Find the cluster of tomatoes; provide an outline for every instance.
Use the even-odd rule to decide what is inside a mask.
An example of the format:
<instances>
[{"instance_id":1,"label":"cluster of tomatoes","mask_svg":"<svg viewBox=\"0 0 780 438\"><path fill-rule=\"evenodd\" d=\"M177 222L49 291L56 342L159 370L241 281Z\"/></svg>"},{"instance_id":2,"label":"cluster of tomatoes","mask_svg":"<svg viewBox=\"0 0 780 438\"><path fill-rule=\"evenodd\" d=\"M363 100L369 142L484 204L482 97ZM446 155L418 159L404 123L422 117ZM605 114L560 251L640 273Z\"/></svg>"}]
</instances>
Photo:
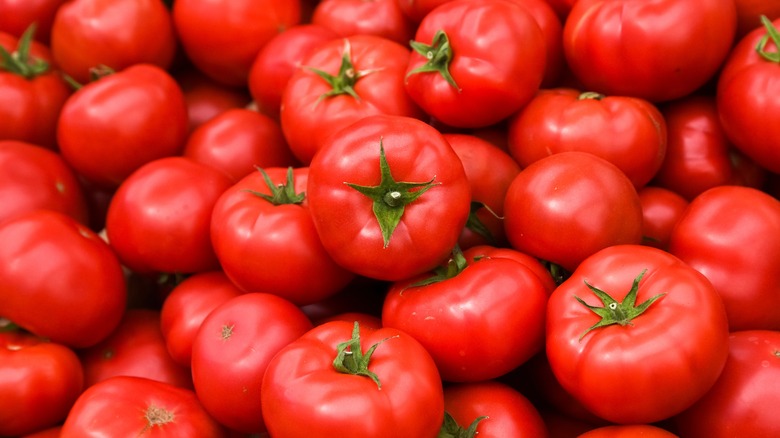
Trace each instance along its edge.
<instances>
[{"instance_id":1,"label":"cluster of tomatoes","mask_svg":"<svg viewBox=\"0 0 780 438\"><path fill-rule=\"evenodd\" d=\"M780 3L752 0L0 0L0 436L17 437L495 437L780 437L780 257Z\"/></svg>"}]
</instances>

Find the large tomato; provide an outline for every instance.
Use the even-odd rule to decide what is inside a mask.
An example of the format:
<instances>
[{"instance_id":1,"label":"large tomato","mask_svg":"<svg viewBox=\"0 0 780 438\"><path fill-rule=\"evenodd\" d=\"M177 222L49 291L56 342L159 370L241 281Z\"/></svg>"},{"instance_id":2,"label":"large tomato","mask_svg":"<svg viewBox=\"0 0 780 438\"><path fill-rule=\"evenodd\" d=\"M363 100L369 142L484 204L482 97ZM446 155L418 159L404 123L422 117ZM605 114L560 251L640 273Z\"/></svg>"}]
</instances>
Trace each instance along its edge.
<instances>
[{"instance_id":1,"label":"large tomato","mask_svg":"<svg viewBox=\"0 0 780 438\"><path fill-rule=\"evenodd\" d=\"M598 252L584 260L570 277L554 291L547 306L547 327L546 352L552 371L561 385L594 414L614 423L651 423L672 417L690 406L710 389L722 371L728 354L728 322L723 304L717 292L704 276L668 252L642 245L616 245Z\"/></svg>"},{"instance_id":2,"label":"large tomato","mask_svg":"<svg viewBox=\"0 0 780 438\"><path fill-rule=\"evenodd\" d=\"M190 132L200 125L229 109L240 108L245 108L251 104L252 98L246 88L228 86L212 79L196 69L192 68L184 68L174 71L174 77L183 91L188 114L188 122Z\"/></svg>"},{"instance_id":3,"label":"large tomato","mask_svg":"<svg viewBox=\"0 0 780 438\"><path fill-rule=\"evenodd\" d=\"M35 36L36 40L47 45L49 44L51 29L55 15L58 9L66 0L0 0L0 9L3 13L0 17L0 32L6 32L17 37L21 37L26 29L34 22L37 28Z\"/></svg>"},{"instance_id":4,"label":"large tomato","mask_svg":"<svg viewBox=\"0 0 780 438\"><path fill-rule=\"evenodd\" d=\"M322 0L315 6L311 19L311 23L327 27L337 33L339 37L347 37L360 34L370 34L386 38L402 44L407 44L414 35L416 24L403 11L396 0L374 0L370 1L358 0Z\"/></svg>"},{"instance_id":5,"label":"large tomato","mask_svg":"<svg viewBox=\"0 0 780 438\"><path fill-rule=\"evenodd\" d=\"M675 192L665 188L652 186L646 186L638 192L643 214L642 227L643 244L666 250L669 244L670 237L675 226L684 213L689 204L688 200Z\"/></svg>"}]
</instances>

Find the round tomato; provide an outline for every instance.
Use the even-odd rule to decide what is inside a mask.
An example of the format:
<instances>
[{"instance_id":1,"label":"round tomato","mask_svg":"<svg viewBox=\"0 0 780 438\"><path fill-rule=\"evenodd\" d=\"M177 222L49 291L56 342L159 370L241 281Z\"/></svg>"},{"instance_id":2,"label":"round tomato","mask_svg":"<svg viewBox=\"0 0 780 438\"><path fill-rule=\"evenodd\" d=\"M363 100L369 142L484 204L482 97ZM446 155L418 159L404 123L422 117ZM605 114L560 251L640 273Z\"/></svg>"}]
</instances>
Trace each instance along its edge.
<instances>
[{"instance_id":1,"label":"round tomato","mask_svg":"<svg viewBox=\"0 0 780 438\"><path fill-rule=\"evenodd\" d=\"M741 38L753 30L762 26L761 18L762 14L771 20L780 19L780 3L761 0L735 0L735 4L737 9L738 22L737 31L737 38Z\"/></svg>"},{"instance_id":2,"label":"round tomato","mask_svg":"<svg viewBox=\"0 0 780 438\"><path fill-rule=\"evenodd\" d=\"M684 213L689 204L687 200L675 192L661 187L646 186L638 192L643 214L642 228L643 244L661 249L667 250L672 230Z\"/></svg>"},{"instance_id":3,"label":"round tomato","mask_svg":"<svg viewBox=\"0 0 780 438\"><path fill-rule=\"evenodd\" d=\"M337 33L339 37L347 37L362 34L368 34L375 35L389 39L401 44L406 44L413 38L416 27L415 23L404 13L396 0L375 0L371 1L355 0L323 0L317 3L311 18L311 23L327 27Z\"/></svg>"},{"instance_id":4,"label":"round tomato","mask_svg":"<svg viewBox=\"0 0 780 438\"><path fill-rule=\"evenodd\" d=\"M31 24L35 23L36 27L35 40L47 45L49 44L51 29L56 12L59 8L67 0L0 0L0 9L3 13L0 17L0 32L6 32L17 37L21 37Z\"/></svg>"},{"instance_id":5,"label":"round tomato","mask_svg":"<svg viewBox=\"0 0 780 438\"><path fill-rule=\"evenodd\" d=\"M636 424L634 425L615 425L603 426L586 432L577 436L577 438L667 438L680 438L676 434L657 426L646 424Z\"/></svg>"},{"instance_id":6,"label":"round tomato","mask_svg":"<svg viewBox=\"0 0 780 438\"><path fill-rule=\"evenodd\" d=\"M244 108L250 105L252 100L251 96L245 88L227 86L212 79L196 69L192 68L185 68L175 73L174 78L180 86L183 92L188 114L188 124L190 132L202 124L229 109Z\"/></svg>"}]
</instances>

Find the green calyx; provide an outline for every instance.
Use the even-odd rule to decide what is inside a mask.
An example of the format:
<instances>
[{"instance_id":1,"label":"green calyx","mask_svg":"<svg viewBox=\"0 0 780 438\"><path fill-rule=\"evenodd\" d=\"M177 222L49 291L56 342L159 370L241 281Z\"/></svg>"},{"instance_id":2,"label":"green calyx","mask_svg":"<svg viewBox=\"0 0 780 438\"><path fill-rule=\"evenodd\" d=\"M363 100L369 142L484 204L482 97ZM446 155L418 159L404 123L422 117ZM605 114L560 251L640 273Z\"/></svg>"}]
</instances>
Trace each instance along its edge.
<instances>
[{"instance_id":1,"label":"green calyx","mask_svg":"<svg viewBox=\"0 0 780 438\"><path fill-rule=\"evenodd\" d=\"M275 205L294 204L299 204L303 202L305 198L305 193L295 193L294 182L293 167L288 167L285 184L275 185L268 175L263 169L258 167L257 169L262 175L267 186L271 193L271 195L251 190L247 191Z\"/></svg>"},{"instance_id":2,"label":"green calyx","mask_svg":"<svg viewBox=\"0 0 780 438\"><path fill-rule=\"evenodd\" d=\"M381 230L385 249L389 245L390 239L402 217L406 206L417 199L428 190L437 184L433 182L436 177L426 182L399 182L394 179L387 161L381 137L380 140L380 152L379 161L381 178L379 184L375 186L364 186L346 182L345 184L373 200L372 208Z\"/></svg>"},{"instance_id":3,"label":"green calyx","mask_svg":"<svg viewBox=\"0 0 780 438\"><path fill-rule=\"evenodd\" d=\"M408 287L416 287L429 285L453 278L462 272L468 265L467 260L459 246L456 245L452 252L452 255L446 265L440 267L435 270L433 275L420 281L413 283Z\"/></svg>"},{"instance_id":4,"label":"green calyx","mask_svg":"<svg viewBox=\"0 0 780 438\"><path fill-rule=\"evenodd\" d=\"M587 92L583 92L578 96L578 100L589 100L587 99L596 100L601 100L605 98L606 96L600 93L591 91L585 91Z\"/></svg>"},{"instance_id":5,"label":"green calyx","mask_svg":"<svg viewBox=\"0 0 780 438\"><path fill-rule=\"evenodd\" d=\"M346 94L351 96L357 100L361 100L354 88L359 79L377 70L369 70L357 71L355 68L351 58L351 48L349 40L345 39L345 45L339 70L337 74L333 75L319 69L308 67L308 69L319 76L328 83L331 89L319 97L318 102L329 97Z\"/></svg>"},{"instance_id":6,"label":"green calyx","mask_svg":"<svg viewBox=\"0 0 780 438\"><path fill-rule=\"evenodd\" d=\"M780 33L774 26L771 20L764 15L760 16L760 19L766 30L766 34L759 41L756 47L757 53L763 58L768 61L776 63L780 63ZM766 50L767 43L771 38L777 50L771 52Z\"/></svg>"},{"instance_id":7,"label":"green calyx","mask_svg":"<svg viewBox=\"0 0 780 438\"><path fill-rule=\"evenodd\" d=\"M443 424L441 429L436 438L473 438L477 436L476 430L480 422L489 417L485 416L481 416L477 418L465 429L457 423L449 413L445 411Z\"/></svg>"},{"instance_id":8,"label":"green calyx","mask_svg":"<svg viewBox=\"0 0 780 438\"><path fill-rule=\"evenodd\" d=\"M373 345L363 354L360 339L359 323L355 320L351 339L337 345L337 355L333 362L333 366L338 372L348 374L364 376L371 378L376 384L378 389L381 389L381 383L377 375L368 369L370 359L377 347L384 342L397 336L386 338Z\"/></svg>"},{"instance_id":9,"label":"green calyx","mask_svg":"<svg viewBox=\"0 0 780 438\"><path fill-rule=\"evenodd\" d=\"M501 219L497 214L484 203L477 201L472 201L470 205L470 210L465 227L485 239L488 243L493 244L497 243L495 236L493 234L478 217L477 213L480 209L484 208L496 218Z\"/></svg>"},{"instance_id":10,"label":"green calyx","mask_svg":"<svg viewBox=\"0 0 780 438\"><path fill-rule=\"evenodd\" d=\"M23 77L27 79L32 79L48 72L50 66L46 61L36 58L31 58L30 54L33 38L36 28L35 24L31 24L22 35L18 41L18 47L16 51L10 53L4 48L0 46L0 69Z\"/></svg>"},{"instance_id":11,"label":"green calyx","mask_svg":"<svg viewBox=\"0 0 780 438\"><path fill-rule=\"evenodd\" d=\"M411 75L419 73L430 72L437 72L453 87L460 91L460 87L456 83L449 70L449 66L453 56L453 51L446 33L442 30L438 30L435 34L431 45L429 45L415 41L411 41L410 44L413 50L427 59L426 63L408 72L406 76L407 78Z\"/></svg>"},{"instance_id":12,"label":"green calyx","mask_svg":"<svg viewBox=\"0 0 780 438\"><path fill-rule=\"evenodd\" d=\"M618 324L622 326L632 325L635 318L642 314L657 300L664 295L664 293L658 294L637 305L636 302L638 287L640 282L647 270L643 270L634 280L631 289L625 297L622 302L618 302L607 293L585 282L586 286L602 301L604 307L591 306L579 297L575 296L578 301L602 319L582 333L579 339L582 340L583 337L592 330L602 327L610 325Z\"/></svg>"}]
</instances>

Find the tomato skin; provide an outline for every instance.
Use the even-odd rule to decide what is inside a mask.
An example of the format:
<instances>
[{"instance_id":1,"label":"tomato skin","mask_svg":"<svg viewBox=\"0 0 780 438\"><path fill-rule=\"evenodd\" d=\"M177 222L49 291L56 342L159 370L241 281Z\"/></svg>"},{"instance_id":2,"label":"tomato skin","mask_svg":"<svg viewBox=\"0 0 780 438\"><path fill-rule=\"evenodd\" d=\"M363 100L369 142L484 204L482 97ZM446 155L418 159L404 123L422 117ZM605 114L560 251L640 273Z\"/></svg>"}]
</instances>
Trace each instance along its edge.
<instances>
[{"instance_id":1,"label":"tomato skin","mask_svg":"<svg viewBox=\"0 0 780 438\"><path fill-rule=\"evenodd\" d=\"M34 210L14 217L0 224L0 290L0 314L22 327L35 334L69 346L79 348L91 346L108 336L119 323L124 312L127 293L124 274L115 254L99 236L84 225L61 213L47 210Z\"/></svg>"},{"instance_id":2,"label":"tomato skin","mask_svg":"<svg viewBox=\"0 0 780 438\"><path fill-rule=\"evenodd\" d=\"M780 18L780 4L773 2L768 2L761 0L735 0L735 4L737 9L738 22L737 31L737 39L740 39L748 33L761 26L760 15L766 15L770 20L774 20Z\"/></svg>"},{"instance_id":3,"label":"tomato skin","mask_svg":"<svg viewBox=\"0 0 780 438\"><path fill-rule=\"evenodd\" d=\"M77 172L96 185L115 188L136 169L155 159L179 154L184 146L187 134L187 110L181 89L170 74L158 67L148 64L139 64L87 84L73 94L63 106L57 126L57 137L61 153L65 159Z\"/></svg>"},{"instance_id":4,"label":"tomato skin","mask_svg":"<svg viewBox=\"0 0 780 438\"><path fill-rule=\"evenodd\" d=\"M687 200L675 192L661 187L645 186L638 193L642 208L643 218L642 222L643 226L643 244L661 249L667 250L672 230L684 213L689 204Z\"/></svg>"},{"instance_id":5,"label":"tomato skin","mask_svg":"<svg viewBox=\"0 0 780 438\"><path fill-rule=\"evenodd\" d=\"M371 329L359 328L363 353L371 346L383 341L375 350L367 367L376 374L381 384L381 391L369 377L339 373L333 366L338 344L350 339L354 323L343 321L332 321L317 326L281 350L270 362L265 374L261 393L263 413L270 435L279 438L309 436L374 437L435 437L441 427L444 409L442 383L434 363L425 349L410 335L392 328ZM306 417L307 422L299 421Z\"/></svg>"},{"instance_id":6,"label":"tomato skin","mask_svg":"<svg viewBox=\"0 0 780 438\"><path fill-rule=\"evenodd\" d=\"M672 417L690 406L710 389L723 369L728 353L728 322L722 301L706 277L666 251L640 245L617 245L602 250L583 261L567 280L556 289L548 301L546 351L552 371L561 385L594 414L611 422L625 424L655 422ZM574 298L579 297L592 306L602 306L598 297L587 288L586 282L607 293L619 302L623 301L638 275L646 270L636 293L636 305L658 294L664 294L627 325L614 324L586 331L602 319Z\"/></svg>"},{"instance_id":7,"label":"tomato skin","mask_svg":"<svg viewBox=\"0 0 780 438\"><path fill-rule=\"evenodd\" d=\"M0 10L4 11L0 18L0 32L6 32L17 37L21 37L30 24L36 23L36 32L34 36L35 40L47 45L49 44L51 29L56 12L59 8L67 0L2 0L0 3Z\"/></svg>"},{"instance_id":8,"label":"tomato skin","mask_svg":"<svg viewBox=\"0 0 780 438\"><path fill-rule=\"evenodd\" d=\"M522 264L536 274L549 296L557 286L549 270L543 264L540 260L527 254L517 251L511 248L499 247L488 245L477 245L464 250L464 255L469 259L475 259L484 257L495 258L508 258Z\"/></svg>"},{"instance_id":9,"label":"tomato skin","mask_svg":"<svg viewBox=\"0 0 780 438\"><path fill-rule=\"evenodd\" d=\"M646 438L678 438L678 435L660 427L644 424L637 424L635 425L614 425L604 426L591 430L577 436L577 438L635 438L639 437Z\"/></svg>"},{"instance_id":10,"label":"tomato skin","mask_svg":"<svg viewBox=\"0 0 780 438\"><path fill-rule=\"evenodd\" d=\"M400 44L406 44L413 38L416 26L401 9L397 0L375 0L368 2L360 0L322 0L316 6L310 19L313 24L322 25L338 33L338 37L346 37L361 34L370 34L380 36L394 41Z\"/></svg>"},{"instance_id":11,"label":"tomato skin","mask_svg":"<svg viewBox=\"0 0 780 438\"><path fill-rule=\"evenodd\" d=\"M729 356L723 371L712 389L694 405L673 420L679 430L680 436L695 438L705 437L712 438L722 438L732 436L768 437L777 436L780 431L773 408L778 402L778 385L780 373L780 332L765 330L746 330L732 332L729 339Z\"/></svg>"},{"instance_id":12,"label":"tomato skin","mask_svg":"<svg viewBox=\"0 0 780 438\"><path fill-rule=\"evenodd\" d=\"M551 88L557 86L562 78L565 68L565 62L563 50L563 42L562 38L563 30L563 22L552 5L549 0L510 0L513 2L526 9L533 17L543 33L546 51L544 76L541 85L541 89Z\"/></svg>"},{"instance_id":13,"label":"tomato skin","mask_svg":"<svg viewBox=\"0 0 780 438\"><path fill-rule=\"evenodd\" d=\"M175 79L180 86L184 95L188 116L188 125L190 134L196 128L207 121L227 110L237 108L245 108L251 104L252 99L249 93L243 88L227 86L211 79L201 72L193 68L186 68L174 75Z\"/></svg>"},{"instance_id":14,"label":"tomato skin","mask_svg":"<svg viewBox=\"0 0 780 438\"><path fill-rule=\"evenodd\" d=\"M706 191L694 199L678 222L670 237L669 251L708 278L720 295L725 305L731 330L763 329L780 330L780 295L780 281L777 276L777 261L780 257L780 201L757 189L735 186L719 186Z\"/></svg>"},{"instance_id":15,"label":"tomato skin","mask_svg":"<svg viewBox=\"0 0 780 438\"><path fill-rule=\"evenodd\" d=\"M227 431L207 414L192 391L145 378L126 376L116 376L101 382L87 389L79 396L64 423L61 432L63 437L100 437L109 436L119 438L137 437L148 432L157 437L174 437L195 436L207 438L222 438L228 436Z\"/></svg>"},{"instance_id":16,"label":"tomato skin","mask_svg":"<svg viewBox=\"0 0 780 438\"><path fill-rule=\"evenodd\" d=\"M72 350L62 345L50 342L32 335L19 332L0 332L0 391L3 395L0 399L0 436L17 436L32 433L55 425L66 417L69 410L83 389L83 370L78 358Z\"/></svg>"}]
</instances>

